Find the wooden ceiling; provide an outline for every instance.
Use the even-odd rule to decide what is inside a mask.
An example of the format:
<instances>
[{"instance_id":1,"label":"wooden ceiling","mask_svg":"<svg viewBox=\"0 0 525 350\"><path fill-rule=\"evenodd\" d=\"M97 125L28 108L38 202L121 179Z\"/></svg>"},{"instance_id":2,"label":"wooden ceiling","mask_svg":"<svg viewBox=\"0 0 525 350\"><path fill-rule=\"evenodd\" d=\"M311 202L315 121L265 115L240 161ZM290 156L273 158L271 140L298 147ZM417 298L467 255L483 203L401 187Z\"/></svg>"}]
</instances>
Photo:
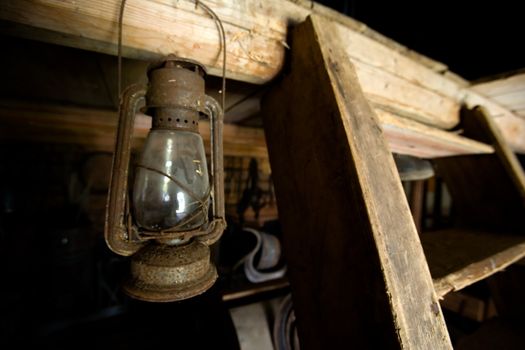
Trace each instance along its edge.
<instances>
[{"instance_id":1,"label":"wooden ceiling","mask_svg":"<svg viewBox=\"0 0 525 350\"><path fill-rule=\"evenodd\" d=\"M345 42L341 44L355 67L364 92L380 118L393 151L424 157L488 151L483 147L474 147L458 134L446 131L458 125L460 105L484 105L493 117L514 150L525 153L525 122L509 110L469 88L469 84L448 71L446 66L418 54L371 30L364 24L310 1L251 0L245 3L238 1L212 3L213 7L225 25L228 57L227 70L228 81L225 122L261 127L259 115L261 97L285 67L288 26L299 23L311 14L328 18L336 23L335 27ZM2 63L9 68L5 84L0 90L5 98L72 104L90 107L116 109L116 48L116 23L120 1L81 1L57 4L49 0L4 1L0 6L0 29L5 35L51 43L59 46L9 38ZM207 14L196 10L193 3L137 0L127 7L124 24L124 60L123 85L145 81L146 62L169 51L204 62L212 75L220 75L221 67L217 54L220 50L216 25ZM207 93L219 99L220 78L209 77ZM434 135L439 135L437 144L424 144L429 140L435 140ZM67 49L65 45L89 51Z\"/></svg>"},{"instance_id":2,"label":"wooden ceiling","mask_svg":"<svg viewBox=\"0 0 525 350\"><path fill-rule=\"evenodd\" d=\"M510 110L518 116L525 119L525 71L518 72L509 74L480 83L473 85L472 89L477 92L495 101L502 106Z\"/></svg>"}]
</instances>

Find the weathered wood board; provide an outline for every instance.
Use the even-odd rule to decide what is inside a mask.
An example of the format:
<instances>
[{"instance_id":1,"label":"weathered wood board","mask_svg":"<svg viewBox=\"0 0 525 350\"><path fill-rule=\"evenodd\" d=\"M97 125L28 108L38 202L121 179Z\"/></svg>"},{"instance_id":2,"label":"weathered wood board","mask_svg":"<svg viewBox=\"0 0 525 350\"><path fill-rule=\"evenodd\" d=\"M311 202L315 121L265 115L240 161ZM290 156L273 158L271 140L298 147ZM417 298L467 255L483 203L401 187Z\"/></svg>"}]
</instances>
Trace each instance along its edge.
<instances>
[{"instance_id":1,"label":"weathered wood board","mask_svg":"<svg viewBox=\"0 0 525 350\"><path fill-rule=\"evenodd\" d=\"M118 114L106 109L31 103L16 101L0 101L0 124L2 128L0 135L3 140L26 140L34 142L51 142L80 144L92 149L113 150ZM494 149L489 145L462 137L453 133L426 126L410 120L401 120L386 112L379 112L379 117L392 152L406 154L424 158L429 158L465 154L491 153ZM225 124L224 133L224 147L226 155L251 156L258 158L267 158L266 143L263 130L258 128L241 127L233 124ZM139 115L136 124L137 145L144 140L151 125L151 119L143 115ZM199 129L207 144L209 140L209 130L208 123L204 121Z\"/></svg>"},{"instance_id":2,"label":"weathered wood board","mask_svg":"<svg viewBox=\"0 0 525 350\"><path fill-rule=\"evenodd\" d=\"M293 31L291 71L263 102L263 110L266 134L280 216L284 233L284 246L288 261L291 286L301 345L306 349L333 349L351 346L358 348L379 348L450 349L450 343L426 262L394 162L376 117L363 94L347 55L339 45L340 39L334 32L333 24L317 17L312 17Z\"/></svg>"},{"instance_id":3,"label":"weathered wood board","mask_svg":"<svg viewBox=\"0 0 525 350\"><path fill-rule=\"evenodd\" d=\"M455 126L459 120L458 110L464 102L471 107L478 104L485 106L494 118L514 150L525 152L525 121L517 119L513 112L469 89L465 83L446 74L446 67L413 52L371 30L362 24L313 2L272 0L228 1L211 1L205 1L222 20L226 31L227 53L227 76L232 79L255 83L269 82L281 72L286 52L288 28L302 21L311 13L318 13L332 22L334 32L341 37L341 42L355 67L365 95L376 106L402 116L445 129ZM127 4L124 23L123 52L126 57L150 60L171 53L198 60L207 65L211 74L221 75L221 47L216 23L201 9L196 9L193 1L131 0ZM0 5L0 16L2 31L8 34L95 51L113 54L117 52L117 24L120 0L81 0L73 2L50 0L5 0Z\"/></svg>"}]
</instances>

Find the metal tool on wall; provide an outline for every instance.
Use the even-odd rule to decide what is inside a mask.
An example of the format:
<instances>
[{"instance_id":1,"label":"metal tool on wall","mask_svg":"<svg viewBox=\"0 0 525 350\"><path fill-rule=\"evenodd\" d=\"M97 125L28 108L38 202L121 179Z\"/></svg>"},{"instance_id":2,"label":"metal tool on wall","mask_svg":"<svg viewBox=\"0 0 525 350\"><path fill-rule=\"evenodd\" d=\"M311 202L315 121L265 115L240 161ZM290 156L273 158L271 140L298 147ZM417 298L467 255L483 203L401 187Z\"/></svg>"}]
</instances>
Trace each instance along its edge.
<instances>
[{"instance_id":1,"label":"metal tool on wall","mask_svg":"<svg viewBox=\"0 0 525 350\"><path fill-rule=\"evenodd\" d=\"M209 246L219 239L226 226L224 209L222 132L223 124L223 110L217 101L206 95L204 78L206 71L203 65L195 61L170 55L151 65L148 70L148 86L133 85L127 88L121 96L120 115L114 156L106 216L105 235L107 245L117 254L131 257L131 277L124 286L124 291L131 296L144 301L167 302L189 298L202 293L212 286L217 277L216 267L211 263ZM135 115L144 104L143 112L152 116L152 128L148 136L141 156L134 172L130 172L131 144ZM208 117L211 122L211 173L209 177L203 142L198 129L200 115ZM223 56L223 70L222 103L224 108L226 52L223 27L217 16L205 5L197 1L197 5L206 10L217 22L221 33ZM120 14L119 31L119 90L121 77L122 22L125 2L123 0ZM127 184L131 173L133 183L133 188Z\"/></svg>"},{"instance_id":2,"label":"metal tool on wall","mask_svg":"<svg viewBox=\"0 0 525 350\"><path fill-rule=\"evenodd\" d=\"M241 225L243 224L245 219L244 214L247 208L251 206L255 214L256 221L259 217L259 212L266 204L264 197L264 191L260 188L259 183L259 177L258 164L256 159L252 158L250 160L248 177L246 181L246 185L241 197L237 206L237 212Z\"/></svg>"}]
</instances>

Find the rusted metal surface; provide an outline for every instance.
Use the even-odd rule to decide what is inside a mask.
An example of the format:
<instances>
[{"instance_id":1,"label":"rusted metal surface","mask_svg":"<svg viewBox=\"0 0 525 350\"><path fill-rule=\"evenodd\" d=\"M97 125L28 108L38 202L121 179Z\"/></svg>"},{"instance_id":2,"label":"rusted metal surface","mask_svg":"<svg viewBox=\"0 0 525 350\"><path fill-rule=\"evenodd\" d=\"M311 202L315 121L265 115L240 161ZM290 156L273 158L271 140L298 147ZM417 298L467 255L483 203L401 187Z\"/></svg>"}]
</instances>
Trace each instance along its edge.
<instances>
[{"instance_id":1,"label":"rusted metal surface","mask_svg":"<svg viewBox=\"0 0 525 350\"><path fill-rule=\"evenodd\" d=\"M223 111L217 102L205 94L204 76L206 72L203 66L195 61L180 59L170 55L165 59L150 66L148 71L149 83L147 88L140 86L129 87L124 93L121 105L119 125L111 179L106 218L105 236L107 244L115 253L127 256L133 255L130 281L124 289L131 296L143 300L164 302L184 299L202 293L212 285L216 278L216 268L210 263L208 246L219 239L226 226L224 204L224 179L222 137L223 121ZM206 224L194 230L182 230L180 225L159 231L148 231L138 226L133 219L130 204L130 194L128 182L131 143L135 114L145 97L145 111L153 117L152 129L181 130L198 133L198 121L201 114L208 116L211 122L211 174L213 174L212 207L212 219ZM202 211L207 212L209 199L202 200ZM173 181L172 177L156 169L152 169Z\"/></svg>"},{"instance_id":2,"label":"rusted metal surface","mask_svg":"<svg viewBox=\"0 0 525 350\"><path fill-rule=\"evenodd\" d=\"M144 99L146 92L146 87L139 85L132 85L124 91L120 113L115 152L114 152L107 206L106 212L105 233L105 239L108 246L115 253L126 256L130 256L140 249L144 243L137 239L135 232L130 232L128 222L130 218L126 213L129 208L128 178L129 172L129 166L133 128L137 108Z\"/></svg>"},{"instance_id":3,"label":"rusted metal surface","mask_svg":"<svg viewBox=\"0 0 525 350\"><path fill-rule=\"evenodd\" d=\"M205 70L203 66L196 62L189 60L182 60L178 59L174 56L168 56L165 60L151 65L148 70L149 85L146 97L146 101L148 109L147 113L153 116L153 129L185 130L198 133L199 112L204 113L206 100L204 78Z\"/></svg>"},{"instance_id":4,"label":"rusted metal surface","mask_svg":"<svg viewBox=\"0 0 525 350\"><path fill-rule=\"evenodd\" d=\"M131 263L131 272L132 278L124 285L124 291L129 295L139 300L158 302L170 302L189 298L202 293L212 286L217 277L216 269L210 261L210 252L209 247L196 241L179 246L172 246L164 244L151 244L145 247L133 256Z\"/></svg>"},{"instance_id":5,"label":"rusted metal surface","mask_svg":"<svg viewBox=\"0 0 525 350\"><path fill-rule=\"evenodd\" d=\"M213 175L213 185L215 193L213 197L213 220L210 228L205 235L201 235L198 239L209 246L217 241L226 227L224 199L224 178L223 155L223 112L217 101L206 95L205 106L205 112L211 119L211 157L212 161L211 166L211 172Z\"/></svg>"}]
</instances>

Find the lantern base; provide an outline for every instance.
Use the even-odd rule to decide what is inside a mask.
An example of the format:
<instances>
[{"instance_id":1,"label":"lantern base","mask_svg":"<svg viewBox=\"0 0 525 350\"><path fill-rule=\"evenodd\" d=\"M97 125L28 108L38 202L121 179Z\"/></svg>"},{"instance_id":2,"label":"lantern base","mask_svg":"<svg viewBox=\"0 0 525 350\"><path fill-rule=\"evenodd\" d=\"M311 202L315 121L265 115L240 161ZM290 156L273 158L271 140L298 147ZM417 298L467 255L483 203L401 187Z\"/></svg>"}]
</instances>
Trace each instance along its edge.
<instances>
[{"instance_id":1,"label":"lantern base","mask_svg":"<svg viewBox=\"0 0 525 350\"><path fill-rule=\"evenodd\" d=\"M154 302L172 302L187 299L203 293L213 285L217 278L217 272L215 267L210 261L210 248L196 240L185 245L176 246L154 243L147 245L134 255L131 262L131 278L124 286L124 292L131 297L140 300Z\"/></svg>"}]
</instances>

